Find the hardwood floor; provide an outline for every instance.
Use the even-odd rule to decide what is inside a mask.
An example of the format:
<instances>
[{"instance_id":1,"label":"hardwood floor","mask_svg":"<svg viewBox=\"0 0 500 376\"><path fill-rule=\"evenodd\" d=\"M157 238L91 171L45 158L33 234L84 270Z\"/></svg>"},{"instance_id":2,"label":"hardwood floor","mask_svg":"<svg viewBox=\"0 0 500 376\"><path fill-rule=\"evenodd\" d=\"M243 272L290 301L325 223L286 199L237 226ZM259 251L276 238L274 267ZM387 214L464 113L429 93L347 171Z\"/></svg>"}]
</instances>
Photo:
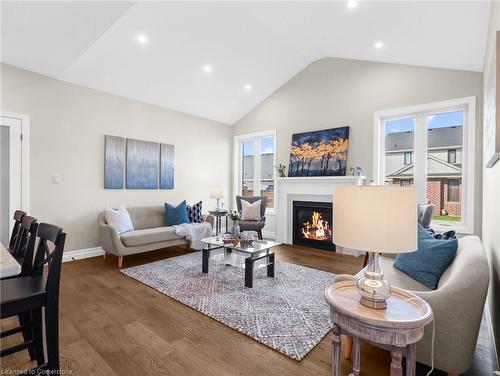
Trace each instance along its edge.
<instances>
[{"instance_id":1,"label":"hardwood floor","mask_svg":"<svg viewBox=\"0 0 500 376\"><path fill-rule=\"evenodd\" d=\"M297 362L218 322L120 273L116 266L116 257L110 256L104 260L100 257L65 263L62 272L60 312L60 329L61 366L68 375L183 375L320 375L331 375L330 335L326 336L301 362ZM340 274L344 273L353 274L361 269L363 259L301 247L281 246L276 252L278 261L294 263ZM362 344L362 375L388 375L390 358L388 353L375 347ZM142 264L187 253L181 246L170 249L126 257L124 261L124 267ZM0 359L2 374L32 367L26 351ZM18 335L0 340L1 347L17 342ZM345 360L342 365L342 374L349 375L351 363ZM14 319L1 321L2 330L14 326Z\"/></svg>"}]
</instances>

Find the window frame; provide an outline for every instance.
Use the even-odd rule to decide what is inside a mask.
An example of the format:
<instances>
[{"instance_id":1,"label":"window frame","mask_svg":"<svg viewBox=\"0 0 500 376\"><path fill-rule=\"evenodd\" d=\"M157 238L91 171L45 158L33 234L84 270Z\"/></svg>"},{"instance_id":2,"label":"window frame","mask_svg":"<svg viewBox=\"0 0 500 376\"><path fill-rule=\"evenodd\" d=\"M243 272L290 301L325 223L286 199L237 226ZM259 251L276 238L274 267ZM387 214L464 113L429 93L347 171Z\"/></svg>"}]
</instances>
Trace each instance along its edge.
<instances>
[{"instance_id":1,"label":"window frame","mask_svg":"<svg viewBox=\"0 0 500 376\"><path fill-rule=\"evenodd\" d=\"M447 162L450 164L456 164L457 156L457 149L448 149L447 152ZM452 162L450 157L451 157L452 154L454 158L454 161Z\"/></svg>"},{"instance_id":2,"label":"window frame","mask_svg":"<svg viewBox=\"0 0 500 376\"><path fill-rule=\"evenodd\" d=\"M373 178L377 185L383 185L385 180L385 139L384 124L386 120L411 117L415 117L414 142L414 184L417 188L418 203L427 203L427 184L420 184L427 181L427 164L425 159L423 164L421 155L424 151L427 155L427 131L426 116L441 112L464 111L462 151L462 184L460 195L462 206L462 221L457 226L453 223L433 222L433 227L439 231L446 231L453 227L459 234L474 234L474 214L475 188L474 184L475 168L475 154L476 104L476 97L472 96L431 103L374 112ZM417 156L417 149L420 156Z\"/></svg>"},{"instance_id":3,"label":"window frame","mask_svg":"<svg viewBox=\"0 0 500 376\"><path fill-rule=\"evenodd\" d=\"M411 151L405 151L404 154L404 165L407 166L412 164L413 162L413 152ZM406 156L408 155L409 157L409 161L407 164Z\"/></svg>"},{"instance_id":4,"label":"window frame","mask_svg":"<svg viewBox=\"0 0 500 376\"><path fill-rule=\"evenodd\" d=\"M277 152L276 148L277 144L276 133L276 129L269 130L234 136L233 147L233 164L234 168L233 181L233 188L234 196L233 207L236 207L235 195L242 195L242 146L244 141L253 141L254 149L254 162L253 171L254 193L255 196L261 195L261 139L272 137L273 139L274 152L273 165L273 197L274 205L275 207L277 202L276 181L277 176L275 167L276 165L276 156ZM275 208L266 207L266 214L275 214Z\"/></svg>"}]
</instances>

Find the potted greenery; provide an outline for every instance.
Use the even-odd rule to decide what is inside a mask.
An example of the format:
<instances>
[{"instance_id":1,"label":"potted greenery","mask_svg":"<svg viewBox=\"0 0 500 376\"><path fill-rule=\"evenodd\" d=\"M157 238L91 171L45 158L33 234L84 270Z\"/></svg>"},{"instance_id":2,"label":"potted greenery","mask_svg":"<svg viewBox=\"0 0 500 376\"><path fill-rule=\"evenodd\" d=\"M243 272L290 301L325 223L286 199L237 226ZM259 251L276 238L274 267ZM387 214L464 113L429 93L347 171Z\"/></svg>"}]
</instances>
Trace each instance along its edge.
<instances>
[{"instance_id":1,"label":"potted greenery","mask_svg":"<svg viewBox=\"0 0 500 376\"><path fill-rule=\"evenodd\" d=\"M234 210L230 210L228 214L229 218L232 220L231 231L230 230L231 235L235 236L239 236L240 235L240 231L239 222L241 219L241 215L238 211Z\"/></svg>"}]
</instances>

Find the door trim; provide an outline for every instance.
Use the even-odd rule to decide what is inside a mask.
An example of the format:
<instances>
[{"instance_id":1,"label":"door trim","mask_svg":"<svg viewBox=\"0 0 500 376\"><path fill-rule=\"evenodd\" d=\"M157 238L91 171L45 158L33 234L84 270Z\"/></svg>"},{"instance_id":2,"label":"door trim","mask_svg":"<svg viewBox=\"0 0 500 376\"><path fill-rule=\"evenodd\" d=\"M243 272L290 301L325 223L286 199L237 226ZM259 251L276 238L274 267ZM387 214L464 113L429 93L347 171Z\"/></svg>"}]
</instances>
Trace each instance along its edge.
<instances>
[{"instance_id":1,"label":"door trim","mask_svg":"<svg viewBox=\"0 0 500 376\"><path fill-rule=\"evenodd\" d=\"M16 119L21 121L21 133L22 137L21 148L21 164L22 168L21 177L21 187L22 191L21 198L21 209L29 214L30 208L30 180L29 182L30 174L30 116L28 115L4 111L0 111L0 116L3 117Z\"/></svg>"}]
</instances>

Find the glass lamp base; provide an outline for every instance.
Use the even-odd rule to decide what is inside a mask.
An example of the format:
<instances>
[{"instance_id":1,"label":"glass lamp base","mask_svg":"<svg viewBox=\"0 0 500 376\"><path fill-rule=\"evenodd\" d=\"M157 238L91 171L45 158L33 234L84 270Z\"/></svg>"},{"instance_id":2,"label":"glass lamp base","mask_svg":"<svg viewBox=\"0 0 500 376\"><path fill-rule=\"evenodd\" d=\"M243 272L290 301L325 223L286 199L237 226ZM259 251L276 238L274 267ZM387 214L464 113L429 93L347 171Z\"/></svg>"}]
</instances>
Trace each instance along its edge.
<instances>
[{"instance_id":1,"label":"glass lamp base","mask_svg":"<svg viewBox=\"0 0 500 376\"><path fill-rule=\"evenodd\" d=\"M361 297L361 304L372 309L385 309L387 306L386 300L390 297L391 291L389 283L384 279L378 263L378 253L373 252L369 252L369 258L368 265L363 277L358 280L357 284Z\"/></svg>"}]
</instances>

